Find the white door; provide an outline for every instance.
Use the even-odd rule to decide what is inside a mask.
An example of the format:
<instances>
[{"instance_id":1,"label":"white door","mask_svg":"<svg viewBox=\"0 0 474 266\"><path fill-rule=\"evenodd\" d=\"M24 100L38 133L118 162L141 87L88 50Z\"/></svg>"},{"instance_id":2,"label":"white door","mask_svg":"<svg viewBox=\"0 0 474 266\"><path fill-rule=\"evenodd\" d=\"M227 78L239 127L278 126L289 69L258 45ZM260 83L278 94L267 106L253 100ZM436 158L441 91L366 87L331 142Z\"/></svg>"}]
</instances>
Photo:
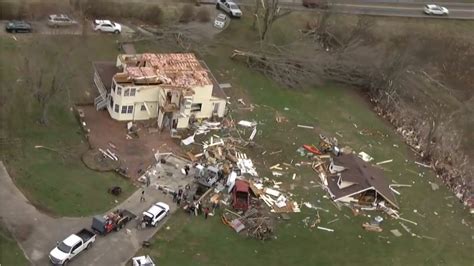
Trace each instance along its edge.
<instances>
[{"instance_id":1,"label":"white door","mask_svg":"<svg viewBox=\"0 0 474 266\"><path fill-rule=\"evenodd\" d=\"M102 25L102 30L105 32L112 32L113 29L111 25L109 24L106 24Z\"/></svg>"},{"instance_id":2,"label":"white door","mask_svg":"<svg viewBox=\"0 0 474 266\"><path fill-rule=\"evenodd\" d=\"M81 245L82 247L82 241L80 241L80 242L73 246L72 250L71 248L71 253L70 258L72 258L78 254L82 250Z\"/></svg>"}]
</instances>

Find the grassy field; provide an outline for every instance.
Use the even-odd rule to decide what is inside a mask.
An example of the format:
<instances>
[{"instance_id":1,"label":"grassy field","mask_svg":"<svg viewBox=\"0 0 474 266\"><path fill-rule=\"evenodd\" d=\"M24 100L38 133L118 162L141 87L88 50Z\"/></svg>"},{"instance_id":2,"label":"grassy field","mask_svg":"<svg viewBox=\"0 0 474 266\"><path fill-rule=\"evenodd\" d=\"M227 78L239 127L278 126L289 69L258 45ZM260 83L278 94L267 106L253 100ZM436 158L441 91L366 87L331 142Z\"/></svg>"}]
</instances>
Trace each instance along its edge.
<instances>
[{"instance_id":1,"label":"grassy field","mask_svg":"<svg viewBox=\"0 0 474 266\"><path fill-rule=\"evenodd\" d=\"M234 119L258 120L257 148L244 151L253 159L259 174L283 182L282 188L293 193L298 203L307 201L330 211L320 212L322 220L320 225L334 229L333 233L307 228L302 221L307 217L314 220L317 211L303 207L301 213L291 214L291 221L278 221L276 238L266 242L255 241L235 234L231 229L221 223L218 216L205 220L201 217L190 217L180 212L166 223L171 229L160 231L153 239L153 248L140 250L137 255L150 254L161 265L389 265L472 265L472 227L464 225L474 221L467 211L439 181L432 172L415 165L413 154L389 125L374 113L365 99L353 88L348 88L333 84L293 91L283 88L259 74L247 69L245 65L228 59L232 49L242 44L234 36L245 38L249 46L254 41L252 34L244 26L248 21L234 23L231 29L218 37L220 44L211 46L204 58L220 82L230 82L233 87L226 92L231 97ZM399 188L401 195L397 197L401 210L401 216L414 221L419 225L405 223L417 237L407 233L398 221L387 220L382 223L383 233L365 232L361 223L369 221L378 213L366 213L373 217L363 216L354 217L349 209L338 210L324 197L325 193L315 185L319 180L309 167L296 167L283 176L278 178L272 176L267 167L279 163L304 160L294 151L303 144L312 143L317 144L319 132L338 137L341 146L349 146L357 152L364 151L375 158L375 162L392 159L392 163L384 165L386 176L391 183L411 184L411 188ZM280 21L280 26L274 29L272 38L284 42L287 23ZM243 98L248 103L257 105L253 111L239 110L236 98ZM289 119L288 123L279 124L274 120L277 111ZM156 45L140 45L141 51L160 50ZM315 125L316 130L297 128L296 124ZM404 235L398 238L389 232L395 228ZM440 189L433 192L430 182L440 184ZM270 152L279 150L283 152L270 156ZM371 132L373 135L363 135L361 131ZM297 174L296 180L290 180L293 173ZM327 223L335 219L339 219L331 224Z\"/></svg>"},{"instance_id":2,"label":"grassy field","mask_svg":"<svg viewBox=\"0 0 474 266\"><path fill-rule=\"evenodd\" d=\"M24 256L23 252L18 246L15 240L11 236L7 230L2 226L0 226L0 265L17 265L19 266L28 265L28 262Z\"/></svg>"},{"instance_id":3,"label":"grassy field","mask_svg":"<svg viewBox=\"0 0 474 266\"><path fill-rule=\"evenodd\" d=\"M116 56L116 47L113 37L91 37L85 40L69 36L56 36L42 37L18 36L16 41L9 37L0 38L0 66L0 71L4 84L1 95L1 134L2 142L1 155L16 183L34 205L52 214L70 216L86 215L104 211L116 204L116 200L124 200L134 189L130 182L112 173L100 173L86 169L81 160L81 155L88 149L88 145L74 116L71 108L74 103L90 101L95 92L91 82L91 60L112 59ZM40 67L48 66L50 53L57 53L63 68L71 69L73 73L65 83L67 89L54 97L51 101L49 112L49 126L39 125L39 107L25 83L24 72L21 67L24 61L23 55L44 64ZM115 198L107 193L107 189L115 184L121 186L124 192L119 198ZM56 150L35 149L38 144ZM48 69L53 72L54 66L50 65Z\"/></svg>"},{"instance_id":4,"label":"grassy field","mask_svg":"<svg viewBox=\"0 0 474 266\"><path fill-rule=\"evenodd\" d=\"M348 265L352 264L415 265L469 265L472 260L472 231L461 222L472 218L442 185L440 190L432 192L429 182L437 182L433 175L415 166L409 151L392 129L376 116L359 96L351 90L330 85L305 92L292 92L278 87L262 77L230 62L209 59L214 70L219 64L233 70L229 74L234 91L241 86L250 97L252 102L259 105L253 112L235 112L234 117L259 121L262 134L255 139L263 148L246 151L257 165L260 175L273 178L267 169L271 165L278 163L303 160L294 152L301 144L318 142L316 132L295 127L298 123L314 125L333 136L336 131L343 135L339 140L342 145L349 145L357 151L366 151L378 161L390 159L395 161L385 166L387 178L393 182L412 184L411 188L399 189L402 195L398 197L403 217L419 222L418 226L407 224L416 234L431 237L437 240L412 237L404 231L397 221L387 221L383 223L384 232L379 234L366 232L360 227L362 223L371 219L367 217L354 217L348 209L338 211L328 200L323 198L324 192L319 188L313 187L311 181L317 182L317 176L308 168L301 167L291 170L289 174L273 179L283 182L283 188L294 193L297 202L308 201L329 210L328 214L321 211L322 225L334 229L332 233L306 228L302 222L305 217L315 218L315 211L303 207L301 213L291 215L291 221L278 223L277 239L264 243L239 237L229 228L223 225L217 216L205 221L200 217L187 217L183 214L173 217L168 223L170 230L158 233L152 250L141 251L151 254L163 265L263 265ZM274 119L275 109L289 118L288 124L277 124ZM363 128L373 132L379 131L388 137L363 136L358 133ZM260 156L265 149L268 153L282 149L282 154ZM404 235L398 238L389 233L391 229L397 229ZM294 181L290 179L293 172L300 176ZM327 225L328 221L338 218L337 222ZM425 172L423 177L416 175ZM290 108L285 113L284 107ZM289 187L294 184L294 191Z\"/></svg>"}]
</instances>

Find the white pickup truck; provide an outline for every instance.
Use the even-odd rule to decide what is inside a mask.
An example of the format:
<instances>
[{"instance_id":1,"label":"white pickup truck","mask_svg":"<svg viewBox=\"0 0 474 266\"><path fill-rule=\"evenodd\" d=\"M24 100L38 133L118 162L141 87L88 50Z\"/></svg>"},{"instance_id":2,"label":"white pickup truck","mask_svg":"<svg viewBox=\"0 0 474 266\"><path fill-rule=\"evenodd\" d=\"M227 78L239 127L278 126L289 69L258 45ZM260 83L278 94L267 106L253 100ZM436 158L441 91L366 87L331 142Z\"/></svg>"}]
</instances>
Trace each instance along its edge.
<instances>
[{"instance_id":1,"label":"white pickup truck","mask_svg":"<svg viewBox=\"0 0 474 266\"><path fill-rule=\"evenodd\" d=\"M58 242L56 247L50 252L49 257L51 262L55 265L67 265L71 259L77 255L84 250L90 248L93 243L96 239L96 235L92 232L86 229L82 229L82 230L75 234L69 236L61 242Z\"/></svg>"}]
</instances>

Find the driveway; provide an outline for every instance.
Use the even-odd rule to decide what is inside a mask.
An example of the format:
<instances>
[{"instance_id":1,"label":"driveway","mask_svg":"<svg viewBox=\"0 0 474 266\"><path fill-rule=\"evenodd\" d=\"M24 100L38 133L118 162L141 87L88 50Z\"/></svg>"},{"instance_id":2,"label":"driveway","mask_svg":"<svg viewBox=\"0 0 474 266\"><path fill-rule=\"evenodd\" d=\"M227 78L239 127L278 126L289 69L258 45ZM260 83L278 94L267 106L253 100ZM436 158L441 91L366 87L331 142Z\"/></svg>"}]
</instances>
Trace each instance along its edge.
<instances>
[{"instance_id":1,"label":"driveway","mask_svg":"<svg viewBox=\"0 0 474 266\"><path fill-rule=\"evenodd\" d=\"M56 242L62 240L70 234L78 231L83 228L90 228L91 217L69 218L54 218L40 212L32 205L28 201L12 181L3 164L0 160L0 216L6 226L17 240L26 256L33 265L49 265L48 253L55 246ZM142 242L152 237L167 221L162 222L160 227L138 230L136 221L131 221L126 228L119 232L113 232L106 236L98 236L96 241L92 248L79 255L71 261L71 265L124 265L140 248ZM156 189L156 184L144 189L146 202L140 203L141 189L137 190L134 194L116 208L125 208L139 215L153 203L158 201L162 201L170 205L172 214L176 210L176 206L172 201L171 197ZM179 179L181 183L190 179L176 173L175 178Z\"/></svg>"}]
</instances>

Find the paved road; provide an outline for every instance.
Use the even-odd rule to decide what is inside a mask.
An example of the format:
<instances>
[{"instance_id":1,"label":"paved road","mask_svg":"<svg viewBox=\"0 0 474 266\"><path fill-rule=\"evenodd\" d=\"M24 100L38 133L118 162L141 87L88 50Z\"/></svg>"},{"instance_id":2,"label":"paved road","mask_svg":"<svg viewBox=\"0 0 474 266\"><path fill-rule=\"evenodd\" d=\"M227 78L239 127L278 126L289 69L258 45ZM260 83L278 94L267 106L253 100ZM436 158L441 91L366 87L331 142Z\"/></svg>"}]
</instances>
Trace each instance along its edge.
<instances>
[{"instance_id":1,"label":"paved road","mask_svg":"<svg viewBox=\"0 0 474 266\"><path fill-rule=\"evenodd\" d=\"M49 265L48 255L51 249L56 245L56 241L61 240L73 233L83 228L90 228L91 217L69 218L54 218L40 212L32 205L28 201L12 181L1 161L0 162L0 218L19 243L21 248L32 265ZM71 265L124 265L138 251L143 241L147 240L157 232L161 226L166 225L166 221L162 222L160 227L137 230L136 221L131 221L124 230L112 233L104 237L99 235L92 248L79 255L71 261ZM129 209L136 214L140 214L154 202L161 201L168 203L173 213L176 209L169 195L165 195L151 186L145 192L147 201L143 204L139 201L141 190L139 190L128 199L116 207Z\"/></svg>"},{"instance_id":2,"label":"paved road","mask_svg":"<svg viewBox=\"0 0 474 266\"><path fill-rule=\"evenodd\" d=\"M7 22L9 22L5 20L0 20L0 36L4 35L15 36L27 36L32 34L51 35L80 35L84 33L91 35L96 35L101 34L105 35L109 35L112 33L105 33L97 32L92 29L91 23L86 24L87 28L83 33L83 25L79 24L75 26L65 27L53 28L47 25L47 21L43 20L35 21L28 21L32 26L33 30L31 34L27 33L15 33L17 34L8 33L4 30ZM134 32L134 30L126 25L122 24L122 31L121 35L132 35Z\"/></svg>"},{"instance_id":3,"label":"paved road","mask_svg":"<svg viewBox=\"0 0 474 266\"><path fill-rule=\"evenodd\" d=\"M339 13L373 15L384 16L407 17L437 18L442 19L457 19L474 20L474 3L454 3L448 2L439 4L448 8L450 12L450 16L428 16L423 13L423 7L425 3L430 3L430 1L412 1L406 0L402 1L396 0L332 0L332 10ZM318 9L309 9L302 6L302 0L280 0L281 7L295 10L312 12L321 11ZM240 5L247 6L253 6L255 2L252 0L233 0ZM202 0L201 3L212 4L216 1L208 0Z\"/></svg>"},{"instance_id":4,"label":"paved road","mask_svg":"<svg viewBox=\"0 0 474 266\"><path fill-rule=\"evenodd\" d=\"M444 19L474 19L474 4L472 5L446 4L445 6L449 9L450 13L449 16L428 16L423 13L423 4L411 3L397 3L393 4L387 3L337 3L333 5L336 12L352 14L377 15L386 16L409 17L437 18Z\"/></svg>"}]
</instances>

